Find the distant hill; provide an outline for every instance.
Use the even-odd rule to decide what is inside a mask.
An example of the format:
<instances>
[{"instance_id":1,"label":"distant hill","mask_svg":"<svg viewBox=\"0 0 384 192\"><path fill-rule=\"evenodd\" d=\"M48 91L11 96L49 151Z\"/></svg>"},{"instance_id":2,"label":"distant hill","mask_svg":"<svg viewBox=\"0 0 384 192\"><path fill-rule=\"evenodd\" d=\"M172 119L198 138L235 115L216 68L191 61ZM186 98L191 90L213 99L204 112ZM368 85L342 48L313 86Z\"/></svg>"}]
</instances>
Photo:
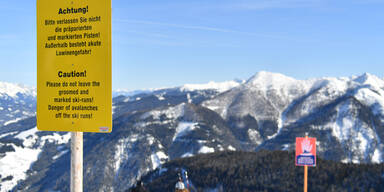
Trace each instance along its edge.
<instances>
[{"instance_id":1,"label":"distant hill","mask_svg":"<svg viewBox=\"0 0 384 192\"><path fill-rule=\"evenodd\" d=\"M187 170L190 182L197 191L240 191L244 192L251 191L272 191L276 192L299 191L303 191L303 167L296 167L294 160L295 155L293 152L279 151L260 151L258 152L220 152L209 154L203 154L192 157L174 160L167 163L156 170L151 172L142 178L148 190L158 192L174 190L178 172L182 170ZM308 191L333 191L337 192L350 191L363 191L372 192L384 191L384 164L345 164L318 158L316 167L309 167Z\"/></svg>"}]
</instances>

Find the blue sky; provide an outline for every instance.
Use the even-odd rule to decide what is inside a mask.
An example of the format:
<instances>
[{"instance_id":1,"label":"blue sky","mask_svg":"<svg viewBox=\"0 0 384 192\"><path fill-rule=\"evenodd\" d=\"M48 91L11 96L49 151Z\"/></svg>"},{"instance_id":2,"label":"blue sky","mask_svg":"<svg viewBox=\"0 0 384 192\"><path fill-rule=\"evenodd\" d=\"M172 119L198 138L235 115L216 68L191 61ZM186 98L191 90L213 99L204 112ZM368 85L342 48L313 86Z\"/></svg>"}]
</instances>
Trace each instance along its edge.
<instances>
[{"instance_id":1,"label":"blue sky","mask_svg":"<svg viewBox=\"0 0 384 192\"><path fill-rule=\"evenodd\" d=\"M368 72L380 77L384 77L384 0L252 0L197 0L193 1L179 0L113 0L113 89L124 88L129 90L176 86L188 83L205 83L211 81L225 81L237 78L246 79L261 70L281 73L300 79L328 76L346 76L357 75ZM36 86L36 2L29 0L0 0L0 15L2 22L0 33L0 56L1 62L0 81L13 82Z\"/></svg>"}]
</instances>

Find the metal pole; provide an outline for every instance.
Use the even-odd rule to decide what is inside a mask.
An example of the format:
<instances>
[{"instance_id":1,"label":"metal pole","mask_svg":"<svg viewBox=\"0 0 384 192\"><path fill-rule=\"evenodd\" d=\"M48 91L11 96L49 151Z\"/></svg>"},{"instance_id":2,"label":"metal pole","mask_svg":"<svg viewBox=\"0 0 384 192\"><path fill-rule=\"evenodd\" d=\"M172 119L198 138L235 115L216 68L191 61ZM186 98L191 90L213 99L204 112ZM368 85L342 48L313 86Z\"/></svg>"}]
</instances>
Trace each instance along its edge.
<instances>
[{"instance_id":1,"label":"metal pole","mask_svg":"<svg viewBox=\"0 0 384 192\"><path fill-rule=\"evenodd\" d=\"M73 192L82 192L83 190L83 133L81 132L71 132L71 172L70 191Z\"/></svg>"}]
</instances>

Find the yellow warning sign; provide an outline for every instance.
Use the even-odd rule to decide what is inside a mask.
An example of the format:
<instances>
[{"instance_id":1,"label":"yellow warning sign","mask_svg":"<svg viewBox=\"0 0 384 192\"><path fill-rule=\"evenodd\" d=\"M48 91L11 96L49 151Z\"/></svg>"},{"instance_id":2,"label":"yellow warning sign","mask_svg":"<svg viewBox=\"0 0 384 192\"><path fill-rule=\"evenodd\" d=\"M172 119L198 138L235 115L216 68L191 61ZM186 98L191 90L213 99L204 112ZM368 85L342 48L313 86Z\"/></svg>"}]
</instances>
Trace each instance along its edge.
<instances>
[{"instance_id":1,"label":"yellow warning sign","mask_svg":"<svg viewBox=\"0 0 384 192\"><path fill-rule=\"evenodd\" d=\"M37 126L39 130L50 131L104 132L112 132L112 127L111 55L111 0L62 0L58 1L48 0L37 0Z\"/></svg>"}]
</instances>

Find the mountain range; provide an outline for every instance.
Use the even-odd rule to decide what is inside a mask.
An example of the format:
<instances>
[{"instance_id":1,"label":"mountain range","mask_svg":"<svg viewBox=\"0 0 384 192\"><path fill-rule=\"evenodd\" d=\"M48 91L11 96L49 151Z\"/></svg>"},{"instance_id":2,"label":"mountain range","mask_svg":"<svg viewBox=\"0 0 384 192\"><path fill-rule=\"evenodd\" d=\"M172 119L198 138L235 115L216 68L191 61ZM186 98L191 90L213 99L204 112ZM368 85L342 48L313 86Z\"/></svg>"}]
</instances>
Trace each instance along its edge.
<instances>
[{"instance_id":1,"label":"mountain range","mask_svg":"<svg viewBox=\"0 0 384 192\"><path fill-rule=\"evenodd\" d=\"M280 74L261 71L246 81L230 81L222 83L211 82L204 85L187 85L179 87L131 92L116 92L113 102L113 130L111 134L84 133L84 191L125 191L135 184L137 180L151 171L161 167L165 163L174 159L190 157L199 154L227 151L258 151L262 150L279 151L295 151L295 138L306 135L317 138L317 155L323 159L346 163L367 163L374 164L383 162L384 134L384 80L371 74L340 78L323 78L304 80L299 80ZM40 132L36 130L35 109L36 93L34 89L18 93L15 89L4 91L0 90L0 105L5 112L0 114L0 121L4 124L0 128L0 192L14 189L33 191L69 191L69 163L70 159L69 132ZM23 116L6 117L14 110L19 110Z\"/></svg>"}]
</instances>

